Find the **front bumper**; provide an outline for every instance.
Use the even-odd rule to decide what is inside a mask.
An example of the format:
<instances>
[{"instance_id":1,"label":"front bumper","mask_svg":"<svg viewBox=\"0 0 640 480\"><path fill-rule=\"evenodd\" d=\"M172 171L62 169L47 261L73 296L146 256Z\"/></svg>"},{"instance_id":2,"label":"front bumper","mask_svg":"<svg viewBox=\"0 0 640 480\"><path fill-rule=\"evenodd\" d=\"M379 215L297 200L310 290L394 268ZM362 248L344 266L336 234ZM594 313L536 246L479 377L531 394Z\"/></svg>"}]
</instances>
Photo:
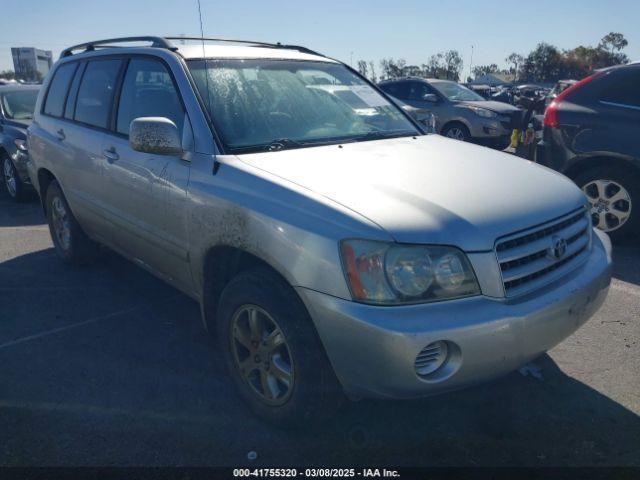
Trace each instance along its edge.
<instances>
[{"instance_id":1,"label":"front bumper","mask_svg":"<svg viewBox=\"0 0 640 480\"><path fill-rule=\"evenodd\" d=\"M512 131L511 118L501 115L494 119L485 119L481 117L475 118L471 123L470 133L473 138L480 139L495 139L507 137L511 135Z\"/></svg>"},{"instance_id":2,"label":"front bumper","mask_svg":"<svg viewBox=\"0 0 640 480\"><path fill-rule=\"evenodd\" d=\"M31 182L28 170L29 158L28 153L24 152L20 150L17 150L10 156L17 171L19 178L23 184L30 185Z\"/></svg>"},{"instance_id":3,"label":"front bumper","mask_svg":"<svg viewBox=\"0 0 640 480\"><path fill-rule=\"evenodd\" d=\"M392 307L380 307L356 303L303 288L297 289L310 312L337 376L347 393L353 396L407 398L427 395L455 389L487 380L510 372L553 347L574 332L598 310L606 297L611 277L610 243L599 234L594 236L592 252L587 262L556 282L522 299L510 300L483 296L428 304ZM428 378L421 378L416 374L414 363L419 352L430 343L443 340L455 346L445 367Z\"/></svg>"}]
</instances>

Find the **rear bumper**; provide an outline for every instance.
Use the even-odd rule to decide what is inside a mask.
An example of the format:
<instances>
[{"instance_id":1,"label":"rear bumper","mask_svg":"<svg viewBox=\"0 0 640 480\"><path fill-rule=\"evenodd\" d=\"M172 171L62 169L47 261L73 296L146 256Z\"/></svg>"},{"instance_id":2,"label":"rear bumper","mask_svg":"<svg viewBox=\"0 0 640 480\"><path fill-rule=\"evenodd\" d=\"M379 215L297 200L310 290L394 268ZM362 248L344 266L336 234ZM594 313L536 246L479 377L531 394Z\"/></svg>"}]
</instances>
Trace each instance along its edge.
<instances>
[{"instance_id":1,"label":"rear bumper","mask_svg":"<svg viewBox=\"0 0 640 480\"><path fill-rule=\"evenodd\" d=\"M334 369L346 392L354 396L404 398L428 395L471 385L508 373L553 347L575 331L595 313L606 298L611 276L610 244L603 236L604 244L594 235L593 249L587 262L552 285L516 301L481 296L459 300L398 307L379 307L360 304L302 288L297 289L310 312ZM424 347L435 341L446 341L452 347L446 364L431 375L422 379L416 373L414 365L416 357Z\"/></svg>"},{"instance_id":2,"label":"rear bumper","mask_svg":"<svg viewBox=\"0 0 640 480\"><path fill-rule=\"evenodd\" d=\"M562 173L566 171L575 154L563 147L562 134L558 130L545 127L543 131L543 139L536 146L534 160L537 163Z\"/></svg>"}]
</instances>

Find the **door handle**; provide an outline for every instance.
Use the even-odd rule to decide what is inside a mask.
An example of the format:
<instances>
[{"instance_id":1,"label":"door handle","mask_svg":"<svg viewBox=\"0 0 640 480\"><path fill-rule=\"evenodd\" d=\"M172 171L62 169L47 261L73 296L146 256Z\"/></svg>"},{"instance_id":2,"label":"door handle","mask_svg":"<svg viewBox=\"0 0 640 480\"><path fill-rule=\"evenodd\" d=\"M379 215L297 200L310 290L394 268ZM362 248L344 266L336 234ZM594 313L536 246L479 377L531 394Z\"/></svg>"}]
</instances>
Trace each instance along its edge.
<instances>
[{"instance_id":1,"label":"door handle","mask_svg":"<svg viewBox=\"0 0 640 480\"><path fill-rule=\"evenodd\" d=\"M115 147L111 147L108 149L103 150L103 154L109 163L113 163L119 159L119 156L116 151Z\"/></svg>"},{"instance_id":2,"label":"door handle","mask_svg":"<svg viewBox=\"0 0 640 480\"><path fill-rule=\"evenodd\" d=\"M63 129L61 128L56 132L58 139L58 140L62 141L65 140L66 136Z\"/></svg>"}]
</instances>

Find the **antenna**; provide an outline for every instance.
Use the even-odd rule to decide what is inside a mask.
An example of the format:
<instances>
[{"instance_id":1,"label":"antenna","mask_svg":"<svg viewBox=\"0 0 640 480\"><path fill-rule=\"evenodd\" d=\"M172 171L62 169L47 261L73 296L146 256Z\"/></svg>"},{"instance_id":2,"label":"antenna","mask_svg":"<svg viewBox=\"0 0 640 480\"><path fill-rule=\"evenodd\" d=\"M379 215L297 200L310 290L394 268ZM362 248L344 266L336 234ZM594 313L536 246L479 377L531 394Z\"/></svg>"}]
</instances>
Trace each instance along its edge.
<instances>
[{"instance_id":1,"label":"antenna","mask_svg":"<svg viewBox=\"0 0 640 480\"><path fill-rule=\"evenodd\" d=\"M209 82L208 83L209 72L205 48L204 32L203 27L201 8L201 4L200 0L197 0L199 21L201 33L202 49L203 58L204 62L204 66L205 82L207 90L207 100L209 113L211 116L211 104Z\"/></svg>"}]
</instances>

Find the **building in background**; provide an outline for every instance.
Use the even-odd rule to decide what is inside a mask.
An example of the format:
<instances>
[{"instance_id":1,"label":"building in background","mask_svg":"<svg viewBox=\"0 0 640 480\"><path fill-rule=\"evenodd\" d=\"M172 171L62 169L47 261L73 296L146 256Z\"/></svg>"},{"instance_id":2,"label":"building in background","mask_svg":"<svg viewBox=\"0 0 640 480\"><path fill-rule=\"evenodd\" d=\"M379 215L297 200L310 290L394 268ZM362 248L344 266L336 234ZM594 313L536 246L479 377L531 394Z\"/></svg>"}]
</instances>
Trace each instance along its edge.
<instances>
[{"instance_id":1,"label":"building in background","mask_svg":"<svg viewBox=\"0 0 640 480\"><path fill-rule=\"evenodd\" d=\"M42 50L30 47L23 47L15 48L11 49L16 77L26 81L37 82L41 81L51 68L52 64L52 52L47 50Z\"/></svg>"}]
</instances>

